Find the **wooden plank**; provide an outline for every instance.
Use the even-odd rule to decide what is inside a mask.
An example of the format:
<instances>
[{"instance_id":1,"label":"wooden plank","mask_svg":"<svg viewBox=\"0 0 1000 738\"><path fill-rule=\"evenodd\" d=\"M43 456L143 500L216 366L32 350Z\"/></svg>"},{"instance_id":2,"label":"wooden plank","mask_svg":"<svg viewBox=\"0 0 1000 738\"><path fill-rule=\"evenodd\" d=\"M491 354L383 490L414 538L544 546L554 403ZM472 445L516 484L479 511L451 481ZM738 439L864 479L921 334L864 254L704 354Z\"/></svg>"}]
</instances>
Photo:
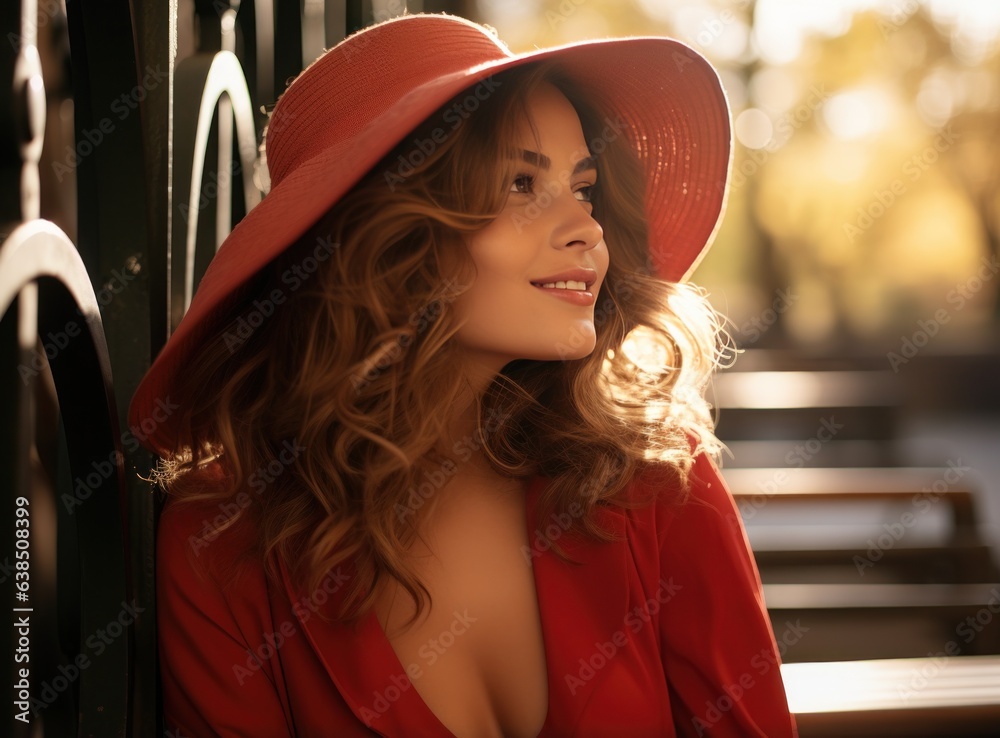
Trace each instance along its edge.
<instances>
[{"instance_id":1,"label":"wooden plank","mask_svg":"<svg viewBox=\"0 0 1000 738\"><path fill-rule=\"evenodd\" d=\"M896 437L901 396L900 389L895 377L887 371L840 370L822 371L765 371L723 372L715 378L713 400L721 410L716 432L724 441L808 438L817 433L823 434L821 422L826 421L835 425L837 440L878 440L877 448L885 448ZM891 454L887 454L879 463L891 463Z\"/></svg>"},{"instance_id":2,"label":"wooden plank","mask_svg":"<svg viewBox=\"0 0 1000 738\"><path fill-rule=\"evenodd\" d=\"M892 408L898 405L900 400L899 387L892 374L884 371L849 371L765 371L743 372L738 371L719 373L714 382L716 405L724 409L731 408L768 410L777 409L860 407Z\"/></svg>"},{"instance_id":3,"label":"wooden plank","mask_svg":"<svg viewBox=\"0 0 1000 738\"><path fill-rule=\"evenodd\" d=\"M781 668L790 708L795 715L802 738L813 736L881 736L900 735L923 736L996 735L996 728L1000 723L1000 656L952 656L942 653L932 657L838 662L786 663Z\"/></svg>"},{"instance_id":4,"label":"wooden plank","mask_svg":"<svg viewBox=\"0 0 1000 738\"><path fill-rule=\"evenodd\" d=\"M865 583L880 582L909 583L975 583L987 581L1000 581L1000 570L993 560L991 548L984 544L956 544L949 546L898 546L881 550L878 562L873 562L864 546L857 548L829 549L810 549L764 548L755 544L754 554L762 579L767 583L831 583L835 582L858 583L859 576L863 574Z\"/></svg>"},{"instance_id":5,"label":"wooden plank","mask_svg":"<svg viewBox=\"0 0 1000 738\"><path fill-rule=\"evenodd\" d=\"M942 468L934 467L842 467L835 468L793 467L723 468L723 476L735 496L751 496L763 493L786 497L862 497L903 498L919 494L944 496L970 492L970 480L966 479L967 469L961 466L960 460L952 466Z\"/></svg>"},{"instance_id":6,"label":"wooden plank","mask_svg":"<svg viewBox=\"0 0 1000 738\"><path fill-rule=\"evenodd\" d=\"M726 469L748 467L753 468L801 465L815 467L901 467L903 455L896 444L890 441L875 443L868 439L834 439L825 443L817 453L805 455L796 451L796 446L807 442L803 440L791 441L787 439L770 440L754 438L742 440L724 439L729 452L725 457ZM815 426L815 417L811 420Z\"/></svg>"},{"instance_id":7,"label":"wooden plank","mask_svg":"<svg viewBox=\"0 0 1000 738\"><path fill-rule=\"evenodd\" d=\"M899 468L869 467L818 468L810 467L772 467L724 469L723 475L738 504L744 502L758 508L777 500L784 502L805 501L841 502L846 501L883 501L910 502L916 509L914 513L925 511L931 504L943 503L951 510L954 539L971 543L978 542L978 523L971 480L967 478L968 468L963 466L960 459L943 468L927 467L903 467Z\"/></svg>"},{"instance_id":8,"label":"wooden plank","mask_svg":"<svg viewBox=\"0 0 1000 738\"><path fill-rule=\"evenodd\" d=\"M799 662L854 659L887 659L935 653L949 646L956 654L979 655L1000 653L1000 584L921 585L863 584L778 584L764 586L764 597L776 634L784 631L790 623L805 636L785 644L782 656L785 662Z\"/></svg>"},{"instance_id":9,"label":"wooden plank","mask_svg":"<svg viewBox=\"0 0 1000 738\"><path fill-rule=\"evenodd\" d=\"M1000 584L844 584L840 583L818 584L764 584L764 596L769 610L886 610L920 608L924 610L977 608L992 606L994 613L1000 613Z\"/></svg>"},{"instance_id":10,"label":"wooden plank","mask_svg":"<svg viewBox=\"0 0 1000 738\"><path fill-rule=\"evenodd\" d=\"M934 657L861 661L782 664L781 669L791 710L795 713L835 712L881 710L908 710L935 707L958 707L980 705L1000 705L1000 656L950 656L942 654Z\"/></svg>"}]
</instances>

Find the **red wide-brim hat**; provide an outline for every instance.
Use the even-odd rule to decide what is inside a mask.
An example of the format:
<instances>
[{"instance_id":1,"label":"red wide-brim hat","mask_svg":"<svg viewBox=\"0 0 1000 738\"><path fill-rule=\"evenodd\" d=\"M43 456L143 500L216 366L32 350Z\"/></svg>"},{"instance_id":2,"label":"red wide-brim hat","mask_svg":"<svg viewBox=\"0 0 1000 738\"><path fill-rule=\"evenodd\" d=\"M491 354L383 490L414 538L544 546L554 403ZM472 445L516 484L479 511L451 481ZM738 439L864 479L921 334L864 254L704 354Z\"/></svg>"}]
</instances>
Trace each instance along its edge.
<instances>
[{"instance_id":1,"label":"red wide-brim hat","mask_svg":"<svg viewBox=\"0 0 1000 738\"><path fill-rule=\"evenodd\" d=\"M622 128L645 173L650 256L658 277L681 282L692 272L709 245L720 221L731 162L732 140L728 103L717 73L702 55L677 40L660 37L638 37L587 41L513 55L489 29L453 15L417 14L398 17L359 31L320 56L291 83L274 108L266 134L266 158L272 187L264 199L234 228L209 265L187 311L140 384L129 407L129 425L145 447L166 456L177 448L174 378L197 360L198 350L216 326L220 314L268 263L295 242L410 132L450 99L497 73L531 62L554 61L570 79L610 107L601 112Z\"/></svg>"}]
</instances>

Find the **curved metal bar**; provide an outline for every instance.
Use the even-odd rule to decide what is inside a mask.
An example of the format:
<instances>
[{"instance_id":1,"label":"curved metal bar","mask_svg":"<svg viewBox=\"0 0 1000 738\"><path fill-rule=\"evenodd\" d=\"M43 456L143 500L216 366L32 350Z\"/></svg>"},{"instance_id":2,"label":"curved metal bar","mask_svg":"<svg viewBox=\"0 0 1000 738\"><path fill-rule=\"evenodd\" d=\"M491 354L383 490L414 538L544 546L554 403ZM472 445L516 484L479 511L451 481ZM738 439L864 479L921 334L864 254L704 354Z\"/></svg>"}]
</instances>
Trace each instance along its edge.
<instances>
[{"instance_id":1,"label":"curved metal bar","mask_svg":"<svg viewBox=\"0 0 1000 738\"><path fill-rule=\"evenodd\" d=\"M0 247L0 314L6 314L16 300L22 301L37 288L37 332L42 336L58 398L73 482L58 500L60 526L73 526L78 541L79 589L75 594L79 601L78 654L68 654L80 674L72 684L78 691L78 727L80 735L125 735L129 711L130 634L135 618L134 604L128 601L125 536L123 456L109 358L98 302L81 257L65 233L48 221L35 220L18 226ZM92 638L104 633L99 651L94 649ZM31 382L30 372L21 380ZM34 433L30 425L21 431Z\"/></svg>"},{"instance_id":2,"label":"curved metal bar","mask_svg":"<svg viewBox=\"0 0 1000 738\"><path fill-rule=\"evenodd\" d=\"M177 118L175 122L174 211L174 243L179 244L178 234L185 233L183 250L171 247L172 254L183 254L184 266L183 291L178 290L177 280L172 276L173 285L171 305L172 325L176 326L189 305L194 291L198 217L204 198L201 188L208 142L215 110L224 94L231 103L240 158L239 171L242 175L244 198L247 211L260 202L261 196L253 181L253 171L256 160L256 135L251 102L242 69L236 55L227 51L220 51L213 55L197 54L178 64L176 72L177 92ZM198 105L186 104L185 95L197 95ZM229 172L219 172L220 179L229 176ZM217 233L215 248L222 242ZM175 297L183 297L179 305ZM175 268L178 260L172 260Z\"/></svg>"},{"instance_id":3,"label":"curved metal bar","mask_svg":"<svg viewBox=\"0 0 1000 738\"><path fill-rule=\"evenodd\" d=\"M0 314L5 313L24 285L43 276L52 277L62 281L81 311L83 320L101 325L101 319L98 302L85 266L74 244L64 232L48 220L34 220L18 226L0 247ZM107 360L107 352L101 328L100 337L103 359ZM110 380L110 363L104 367Z\"/></svg>"}]
</instances>

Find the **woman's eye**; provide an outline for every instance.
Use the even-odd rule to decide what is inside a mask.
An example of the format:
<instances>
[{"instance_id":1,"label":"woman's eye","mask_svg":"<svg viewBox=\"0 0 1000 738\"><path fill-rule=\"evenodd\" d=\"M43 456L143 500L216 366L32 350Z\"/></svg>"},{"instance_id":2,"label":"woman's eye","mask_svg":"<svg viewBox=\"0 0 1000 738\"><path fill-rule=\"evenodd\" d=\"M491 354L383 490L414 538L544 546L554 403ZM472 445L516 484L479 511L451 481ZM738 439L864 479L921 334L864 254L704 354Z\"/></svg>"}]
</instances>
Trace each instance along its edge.
<instances>
[{"instance_id":1,"label":"woman's eye","mask_svg":"<svg viewBox=\"0 0 1000 738\"><path fill-rule=\"evenodd\" d=\"M593 202L593 199L597 186L596 184L582 186L573 193L579 201L589 203Z\"/></svg>"},{"instance_id":2,"label":"woman's eye","mask_svg":"<svg viewBox=\"0 0 1000 738\"><path fill-rule=\"evenodd\" d=\"M534 181L534 177L526 174L521 174L516 176L510 189L510 191L522 194L531 194Z\"/></svg>"}]
</instances>

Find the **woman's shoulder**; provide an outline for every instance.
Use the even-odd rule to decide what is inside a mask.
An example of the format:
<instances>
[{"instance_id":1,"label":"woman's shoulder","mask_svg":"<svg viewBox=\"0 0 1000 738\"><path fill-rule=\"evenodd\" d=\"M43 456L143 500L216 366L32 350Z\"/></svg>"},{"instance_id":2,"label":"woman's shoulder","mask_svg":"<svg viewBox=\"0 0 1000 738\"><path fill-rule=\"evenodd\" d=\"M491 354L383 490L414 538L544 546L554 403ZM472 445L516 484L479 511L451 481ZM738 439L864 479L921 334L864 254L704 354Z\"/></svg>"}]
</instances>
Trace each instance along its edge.
<instances>
[{"instance_id":1,"label":"woman's shoulder","mask_svg":"<svg viewBox=\"0 0 1000 738\"><path fill-rule=\"evenodd\" d=\"M160 573L193 573L214 579L220 583L229 583L246 574L246 569L262 569L257 554L257 540L252 523L242 512L237 503L232 501L198 501L170 498L162 510L157 528L157 566Z\"/></svg>"},{"instance_id":2,"label":"woman's shoulder","mask_svg":"<svg viewBox=\"0 0 1000 738\"><path fill-rule=\"evenodd\" d=\"M683 502L693 494L698 494L709 488L717 474L717 468L711 458L704 451L697 451L692 454L686 473L682 472L680 464L672 461L648 460L641 463L637 466L623 492L623 499L634 501L649 499L661 504L669 505Z\"/></svg>"},{"instance_id":3,"label":"woman's shoulder","mask_svg":"<svg viewBox=\"0 0 1000 738\"><path fill-rule=\"evenodd\" d=\"M632 478L624 494L624 499L631 505L630 516L635 520L650 526L661 532L679 522L709 521L731 518L734 508L733 498L716 464L706 452L699 452L694 455L688 474L682 475L673 465L652 462L643 464Z\"/></svg>"}]
</instances>

